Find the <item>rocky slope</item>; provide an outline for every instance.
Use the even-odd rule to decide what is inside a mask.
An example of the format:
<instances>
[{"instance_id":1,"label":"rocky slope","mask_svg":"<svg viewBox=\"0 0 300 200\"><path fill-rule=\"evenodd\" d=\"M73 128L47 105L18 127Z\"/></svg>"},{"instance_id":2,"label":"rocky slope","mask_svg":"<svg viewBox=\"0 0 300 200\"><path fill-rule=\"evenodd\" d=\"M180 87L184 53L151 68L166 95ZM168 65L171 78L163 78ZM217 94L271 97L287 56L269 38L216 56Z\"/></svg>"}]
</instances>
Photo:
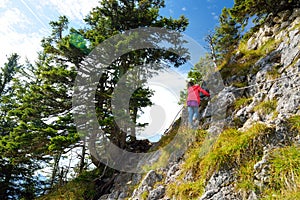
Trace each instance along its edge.
<instances>
[{"instance_id":1,"label":"rocky slope","mask_svg":"<svg viewBox=\"0 0 300 200\"><path fill-rule=\"evenodd\" d=\"M282 187L274 185L275 181L272 176L277 172L273 165L278 151L288 147L294 147L299 150L300 140L299 134L300 108L300 8L295 10L282 12L275 16L271 16L269 22L263 26L248 39L243 50L238 51L227 65L238 65L247 62L252 63L237 73L220 70L225 86L222 90L217 92L202 112L203 119L200 127L207 131L207 137L195 140L191 145L189 151L184 155L179 155L167 167L151 170L146 174L134 174L122 173L118 175L109 194L102 195L99 199L198 199L204 200L237 199L260 199L269 195L279 199L281 194L272 194L272 189L285 191L290 189L298 195L300 188L296 172L283 174L281 178L286 177L285 182ZM191 158L192 152L203 147L205 138L210 140L215 142L210 151L217 153L216 164L207 164L212 157L201 155L198 150L199 159L192 164L187 164ZM233 143L240 144L239 148L225 148L231 138ZM251 62L249 60L249 54L263 50L265 55L256 57L250 56ZM222 117L211 113L224 113ZM299 159L296 153L294 160ZM206 151L206 154L212 156L212 154ZM236 138L232 138L234 134L237 134ZM300 167L297 162L296 167Z\"/></svg>"}]
</instances>

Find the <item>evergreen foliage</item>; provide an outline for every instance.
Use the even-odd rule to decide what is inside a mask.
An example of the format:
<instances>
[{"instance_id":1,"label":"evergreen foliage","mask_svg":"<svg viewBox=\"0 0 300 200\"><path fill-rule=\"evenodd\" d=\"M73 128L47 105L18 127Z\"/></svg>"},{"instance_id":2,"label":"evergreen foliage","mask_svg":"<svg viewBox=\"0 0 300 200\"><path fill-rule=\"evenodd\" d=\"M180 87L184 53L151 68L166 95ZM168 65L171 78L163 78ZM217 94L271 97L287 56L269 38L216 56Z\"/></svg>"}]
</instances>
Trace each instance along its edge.
<instances>
[{"instance_id":1,"label":"evergreen foliage","mask_svg":"<svg viewBox=\"0 0 300 200\"><path fill-rule=\"evenodd\" d=\"M36 170L40 169L38 161L41 155L39 155L40 143L33 142L39 139L35 133L26 128L34 124L27 124L16 117L12 113L16 108L20 102L20 99L16 96L22 88L18 88L18 82L16 78L20 78L20 70L25 67L18 63L19 56L17 54L13 54L8 59L8 61L1 70L0 75L0 90L1 94L0 101L0 152L1 152L0 159L0 198L4 200L9 199L32 199L39 191L41 183L35 175ZM30 109L22 110L22 116L25 118L31 117L35 111ZM22 128L24 131L20 132L18 131Z\"/></svg>"},{"instance_id":2,"label":"evergreen foliage","mask_svg":"<svg viewBox=\"0 0 300 200\"><path fill-rule=\"evenodd\" d=\"M97 117L104 133L112 142L121 148L126 149L130 149L135 148L130 146L130 142L136 140L135 127L126 127L130 129L130 135L121 129L117 125L112 114L111 96L120 78L135 67L148 65L148 69L144 67L135 74L131 74L126 83L132 86L135 90L131 97L129 106L130 120L134 124L138 126L144 126L136 124L138 110L152 104L149 99L152 95L152 91L145 87L141 81L141 77L150 77L154 74L146 74L150 69L159 70L162 68L158 65L163 61L170 65L179 66L186 62L186 58L177 55L167 51L159 49L143 49L130 52L123 55L118 58L112 63L108 67L103 73L96 90L96 105ZM106 0L101 2L101 6L94 8L90 14L85 18L85 22L89 25L87 29L78 31L84 33L84 37L89 41L91 48L95 47L108 38L128 30L145 27L159 27L181 32L185 30L188 23L187 19L182 16L178 19L168 18L159 15L159 9L164 7L164 1L158 0L145 0L141 1L134 0L128 1ZM129 43L139 38L135 35L132 35L113 47L118 51L122 51L122 49L127 47ZM89 135L90 146L93 146L99 136L93 135ZM96 158L92 156L93 163L98 165ZM146 41L152 43L159 42L159 37L157 41ZM135 86L138 81L141 85ZM121 117L124 114L118 113Z\"/></svg>"},{"instance_id":3,"label":"evergreen foliage","mask_svg":"<svg viewBox=\"0 0 300 200\"><path fill-rule=\"evenodd\" d=\"M244 27L248 24L248 21L251 17L255 23L260 23L262 18L263 20L268 14L272 14L275 15L281 11L286 10L291 10L294 8L299 8L300 6L300 5L299 1L295 0L235 0L233 8L230 9L230 12L233 18Z\"/></svg>"},{"instance_id":4,"label":"evergreen foliage","mask_svg":"<svg viewBox=\"0 0 300 200\"><path fill-rule=\"evenodd\" d=\"M28 63L23 66L18 65L18 55L12 55L0 74L0 87L1 97L0 112L1 116L0 121L1 125L0 146L1 153L0 194L1 199L32 199L36 196L64 185L68 180L70 167L60 165L66 154L75 149L82 148L81 153L77 157L78 167L77 172L82 173L87 167L87 149L85 136L80 135L76 130L72 114L72 98L74 81L84 59L94 48L106 39L130 29L152 26L171 29L180 32L184 31L188 24L188 20L182 16L178 19L168 18L159 15L159 9L165 6L163 0L120 0L105 0L97 7L93 9L85 19L87 25L86 29L79 29L69 28L69 19L63 15L56 21L49 22L52 29L51 34L43 39L41 43L43 50L34 64ZM181 66L187 59L163 50L145 49L132 52L122 56L109 66L109 68L100 79L96 94L96 111L99 118L99 123L103 128L109 139L122 148L128 148L128 141L137 139L134 134L129 135L119 130L111 114L112 108L110 102L114 88L122 75L136 66L151 63L158 63L163 60L170 65ZM130 101L130 112L131 120L136 123L138 110L152 104L150 98L154 92L142 85L132 94ZM50 167L47 177L36 177L44 167ZM92 157L92 162L100 169L105 169L99 162ZM138 74L130 77L139 79Z\"/></svg>"},{"instance_id":5,"label":"evergreen foliage","mask_svg":"<svg viewBox=\"0 0 300 200\"><path fill-rule=\"evenodd\" d=\"M105 168L93 154L88 157L87 144L96 145L98 135L85 136L77 132L72 114L72 99L74 83L78 70L82 67L82 63L92 50L107 39L131 29L146 27L160 27L183 33L188 25L188 21L183 15L177 19L161 16L158 11L165 6L164 0L101 0L99 6L94 8L84 20L87 26L83 29L69 28L69 19L63 15L56 21L50 21L52 33L41 41L43 49L35 63L19 64L19 57L16 53L11 55L0 71L0 199L33 199L47 192L56 190L49 198L56 198L58 193L67 193L69 198L93 198L98 194L96 182L91 183L95 176L102 176L108 179L113 177L113 170ZM283 10L300 7L299 1L295 0L256 1L252 0L235 0L233 8L224 8L219 18L219 24L215 29L214 34L209 36L207 41L210 43L211 55L205 54L188 74L189 78L200 84L206 79L205 75L211 73L210 69L215 70L218 64L224 78L234 74L243 75L249 73L249 66L267 53L267 49L274 49L278 41L270 41L269 48L263 46L259 49L251 51L242 51L241 46L242 31L252 18L255 24L261 23L269 13L274 15ZM137 124L138 111L145 107L152 105L150 98L154 93L142 83L136 88L130 99L129 105L130 121L134 123L135 127L128 127L130 134L123 131L117 126L112 111L112 95L121 77L137 66L163 63L177 67L185 63L189 54L183 50L185 57L160 49L141 49L124 54L112 62L99 78L95 98L96 111L99 125L103 130L106 137L121 148L135 151L132 141L136 141L135 125L142 127L146 124ZM253 140L261 135L266 135L274 130L256 123L251 129L244 132L234 129L224 130L208 154L202 156L199 147L205 142L215 142L204 140L205 133L199 131L196 142L188 154L185 172L190 169L195 175L197 180L178 185L172 185L167 188L168 192L182 198L197 197L202 193L205 182L214 170L229 166L241 166L240 188L253 189L253 185L246 181L250 176L247 160L250 155L254 156L249 165L255 163L262 153L260 147L259 152L252 151ZM296 169L299 164L298 148L293 146L273 151L271 162L272 171L275 175L270 181L270 190L262 194L267 198L275 187L283 197L289 191L296 191L296 185L287 179L277 180L282 172L289 178L294 178L299 186L300 171ZM61 166L61 162L68 153L78 149L77 166L73 169ZM277 101L267 101L253 108L261 114L273 114L277 105ZM152 76L145 73L147 69L162 69L154 65L149 65L149 68L143 68L138 73L130 75L127 81L130 85L141 80L141 76ZM291 131L299 131L299 115L289 118ZM230 57L237 47L241 50L241 59L237 62L231 62ZM240 108L250 103L250 97L236 100L235 107ZM137 38L133 36L114 47L121 49ZM98 168L92 172L84 172L88 167L87 158ZM159 141L164 145L173 138L176 131ZM78 177L68 184L70 170L74 170ZM50 169L46 177L41 177L40 172L46 167ZM185 102L185 90L181 94L181 100ZM269 75L277 76L277 72L270 72ZM64 195L59 194L59 198L65 198ZM160 41L159 38L152 43Z\"/></svg>"},{"instance_id":6,"label":"evergreen foliage","mask_svg":"<svg viewBox=\"0 0 300 200\"><path fill-rule=\"evenodd\" d=\"M218 64L220 64L220 61L227 57L231 55L231 54L236 48L238 44L241 37L241 27L237 22L230 14L230 10L226 8L224 8L219 18L219 24L220 25L215 28L215 33L212 40L215 45L214 49L215 48L217 60L219 60Z\"/></svg>"}]
</instances>

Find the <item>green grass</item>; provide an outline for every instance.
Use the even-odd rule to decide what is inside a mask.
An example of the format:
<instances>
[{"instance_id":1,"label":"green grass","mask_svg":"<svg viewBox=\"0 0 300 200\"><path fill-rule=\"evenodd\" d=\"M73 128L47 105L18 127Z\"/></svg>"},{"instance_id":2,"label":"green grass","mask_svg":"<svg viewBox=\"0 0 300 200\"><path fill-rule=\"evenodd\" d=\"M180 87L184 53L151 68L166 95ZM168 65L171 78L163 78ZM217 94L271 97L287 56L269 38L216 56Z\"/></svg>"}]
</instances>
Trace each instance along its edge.
<instances>
[{"instance_id":1,"label":"green grass","mask_svg":"<svg viewBox=\"0 0 300 200\"><path fill-rule=\"evenodd\" d=\"M146 165L142 167L144 171L154 170L159 168L164 167L170 162L170 157L172 160L172 155L175 151L179 151L183 148L187 148L190 143L195 139L192 138L197 138L197 134L200 138L199 134L205 134L205 133L199 130L192 130L186 127L182 126L171 130L168 134L164 135L159 142L159 144L154 148L150 151L160 151L160 155L158 160L154 163L150 165Z\"/></svg>"},{"instance_id":2,"label":"green grass","mask_svg":"<svg viewBox=\"0 0 300 200\"><path fill-rule=\"evenodd\" d=\"M260 123L254 125L246 131L242 132L235 129L228 129L221 133L218 138L207 140L198 141L189 151L186 155L186 159L183 167L183 171L179 179L180 184L173 184L167 187L167 194L170 196L175 196L176 198L183 199L196 198L202 195L206 183L214 172L222 168L232 168L240 166L251 158L262 154L261 150L255 148L252 141L259 136L262 135L271 133L272 129ZM192 172L194 179L193 181L186 182L182 181L184 176L187 172ZM242 186L246 188L251 186ZM248 183L243 182L244 185Z\"/></svg>"},{"instance_id":3,"label":"green grass","mask_svg":"<svg viewBox=\"0 0 300 200\"><path fill-rule=\"evenodd\" d=\"M300 23L296 24L295 24L291 30L296 30L300 29Z\"/></svg>"},{"instance_id":4,"label":"green grass","mask_svg":"<svg viewBox=\"0 0 300 200\"><path fill-rule=\"evenodd\" d=\"M290 124L291 129L297 131L299 134L300 132L300 115L295 115L291 117L288 119L289 126Z\"/></svg>"},{"instance_id":5,"label":"green grass","mask_svg":"<svg viewBox=\"0 0 300 200\"><path fill-rule=\"evenodd\" d=\"M253 168L254 164L261 160L261 156L257 155L252 157L246 162L241 165L239 169L237 174L238 176L237 189L245 192L252 191L260 191L261 195L260 199L267 200L291 200L300 199L300 146L292 145L281 148L275 149L271 152L269 162L271 175L269 180L269 184L262 190L254 184L254 170ZM288 119L288 123L292 131L296 131L300 133L300 115L294 115Z\"/></svg>"},{"instance_id":6,"label":"green grass","mask_svg":"<svg viewBox=\"0 0 300 200\"><path fill-rule=\"evenodd\" d=\"M223 63L219 66L220 73L223 79L226 79L232 77L233 75L244 76L248 74L250 67L254 65L254 63L262 56L255 53L257 52L252 52L254 53L250 53L244 56L242 60L238 60L237 62L229 63L229 60L231 59L224 59ZM237 82L234 83L237 87L239 83Z\"/></svg>"},{"instance_id":7,"label":"green grass","mask_svg":"<svg viewBox=\"0 0 300 200\"><path fill-rule=\"evenodd\" d=\"M243 132L233 129L228 129L221 133L216 140L202 138L195 142L186 154L185 161L183 165L183 171L176 182L167 186L167 193L169 197L175 197L179 199L196 199L203 194L205 185L213 173L221 168L226 169L233 168L237 168L237 175L236 190L246 193L250 191L259 191L258 186L254 184L254 166L262 157L262 153L265 142L263 138L267 138L266 136L273 133L274 129L263 124L257 123L247 130ZM270 171L271 175L269 185L259 192L261 199L274 199L278 200L285 199L300 199L300 146L289 146L284 148L273 150L270 156ZM295 115L288 120L292 130L300 131L300 115ZM193 181L184 181L185 174L189 172L193 173ZM267 105L273 105L273 103L268 102Z\"/></svg>"},{"instance_id":8,"label":"green grass","mask_svg":"<svg viewBox=\"0 0 300 200\"><path fill-rule=\"evenodd\" d=\"M95 178L99 176L99 170L95 170L91 171L88 171L84 172L78 177L71 181L65 185L60 187L56 190L52 191L48 194L38 198L38 200L73 200L92 199L96 194L95 185L93 181Z\"/></svg>"},{"instance_id":9,"label":"green grass","mask_svg":"<svg viewBox=\"0 0 300 200\"><path fill-rule=\"evenodd\" d=\"M274 38L271 38L265 42L259 49L258 52L259 50L260 54L265 55L269 53L277 48L281 41L281 40L276 41Z\"/></svg>"},{"instance_id":10,"label":"green grass","mask_svg":"<svg viewBox=\"0 0 300 200\"><path fill-rule=\"evenodd\" d=\"M271 114L271 113L276 111L277 104L277 100L267 100L269 101L264 101L259 104L258 105L254 107L254 111L255 111L262 115L266 115Z\"/></svg>"},{"instance_id":11,"label":"green grass","mask_svg":"<svg viewBox=\"0 0 300 200\"><path fill-rule=\"evenodd\" d=\"M232 61L232 54L230 54L224 57L222 62L218 68L220 72L223 79L226 79L232 77L233 75L242 76L249 74L250 70L260 58L264 57L265 55L274 50L275 50L280 42L272 38L270 38L270 39L257 49L255 50L250 50L247 48L247 44L248 40L242 40L239 45L238 48L232 53L238 52L242 55L238 59L233 62ZM238 87L242 87L245 86L243 83L235 82L234 85Z\"/></svg>"},{"instance_id":12,"label":"green grass","mask_svg":"<svg viewBox=\"0 0 300 200\"><path fill-rule=\"evenodd\" d=\"M270 156L270 175L271 173L269 184L267 188L262 193L262 199L299 199L300 195L300 156L299 151L300 153L300 147L293 145L294 146L289 146L282 148L277 149L272 152Z\"/></svg>"},{"instance_id":13,"label":"green grass","mask_svg":"<svg viewBox=\"0 0 300 200\"><path fill-rule=\"evenodd\" d=\"M167 188L167 195L169 196L173 196L177 197L174 199L186 200L197 199L197 197L201 196L201 195L204 191L204 182L198 181L193 182L189 181L188 182L184 182L179 184L173 183L169 184Z\"/></svg>"},{"instance_id":14,"label":"green grass","mask_svg":"<svg viewBox=\"0 0 300 200\"><path fill-rule=\"evenodd\" d=\"M234 118L233 118L232 122L231 127L235 128L239 128L243 126L244 124L244 123L241 118L237 117L236 117Z\"/></svg>"},{"instance_id":15,"label":"green grass","mask_svg":"<svg viewBox=\"0 0 300 200\"><path fill-rule=\"evenodd\" d=\"M253 98L251 97L247 98L245 97L241 97L243 98L239 98L235 101L234 106L235 110L241 109L241 108L246 106L250 104L251 103Z\"/></svg>"},{"instance_id":16,"label":"green grass","mask_svg":"<svg viewBox=\"0 0 300 200\"><path fill-rule=\"evenodd\" d=\"M275 65L277 66L273 66L271 70L267 71L266 76L267 74L267 79L275 80L276 79L280 77L281 73L279 73L278 69L282 66L280 65Z\"/></svg>"},{"instance_id":17,"label":"green grass","mask_svg":"<svg viewBox=\"0 0 300 200\"><path fill-rule=\"evenodd\" d=\"M261 158L261 156L254 156L248 160L239 167L237 174L238 180L236 186L237 189L245 192L250 191L254 191L256 187L256 186L254 183L254 171L253 167Z\"/></svg>"},{"instance_id":18,"label":"green grass","mask_svg":"<svg viewBox=\"0 0 300 200\"><path fill-rule=\"evenodd\" d=\"M146 200L149 194L149 190L148 192L147 190L141 194L141 198L142 200Z\"/></svg>"},{"instance_id":19,"label":"green grass","mask_svg":"<svg viewBox=\"0 0 300 200\"><path fill-rule=\"evenodd\" d=\"M248 84L245 80L245 82L233 82L232 86L234 87L241 88L248 86Z\"/></svg>"},{"instance_id":20,"label":"green grass","mask_svg":"<svg viewBox=\"0 0 300 200\"><path fill-rule=\"evenodd\" d=\"M213 170L217 170L221 167L232 166L230 167L240 165L243 161L243 157L250 155L252 150L251 142L256 136L263 134L268 134L271 129L267 127L267 126L263 124L258 123L255 124L245 132L242 132L235 129L229 129L224 131L219 137L217 141L214 145L212 151L207 155L211 154L211 158L207 158L208 162L205 163L209 165L214 165ZM210 162L213 161L213 163Z\"/></svg>"}]
</instances>

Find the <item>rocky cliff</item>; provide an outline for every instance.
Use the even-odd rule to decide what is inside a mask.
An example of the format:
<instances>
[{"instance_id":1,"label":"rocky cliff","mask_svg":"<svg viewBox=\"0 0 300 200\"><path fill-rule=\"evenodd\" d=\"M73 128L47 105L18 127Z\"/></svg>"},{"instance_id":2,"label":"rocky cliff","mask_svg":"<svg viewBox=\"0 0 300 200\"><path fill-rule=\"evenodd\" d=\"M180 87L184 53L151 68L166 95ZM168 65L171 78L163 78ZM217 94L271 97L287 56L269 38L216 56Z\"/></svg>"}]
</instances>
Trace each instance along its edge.
<instances>
[{"instance_id":1,"label":"rocky cliff","mask_svg":"<svg viewBox=\"0 0 300 200\"><path fill-rule=\"evenodd\" d=\"M203 118L198 131L192 133L198 135L189 145L189 149L183 154L178 156L169 163L167 167L151 170L146 174L135 174L121 173L115 178L115 182L109 193L102 196L98 199L199 199L203 200L238 199L289 199L300 199L300 153L300 138L299 133L300 125L300 8L295 10L282 12L275 16L269 16L268 22L262 26L246 40L223 68L219 70L226 87L214 94L205 109L201 111ZM224 113L222 117L211 113Z\"/></svg>"}]
</instances>

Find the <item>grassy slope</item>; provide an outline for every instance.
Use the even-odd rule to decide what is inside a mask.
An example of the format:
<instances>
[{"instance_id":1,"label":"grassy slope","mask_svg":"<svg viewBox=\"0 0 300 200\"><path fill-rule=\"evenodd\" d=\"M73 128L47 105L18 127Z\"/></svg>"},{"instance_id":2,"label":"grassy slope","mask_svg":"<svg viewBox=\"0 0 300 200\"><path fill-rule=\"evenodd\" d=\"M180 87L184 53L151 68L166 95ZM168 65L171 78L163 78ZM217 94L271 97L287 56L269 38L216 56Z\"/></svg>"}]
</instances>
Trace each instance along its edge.
<instances>
[{"instance_id":1,"label":"grassy slope","mask_svg":"<svg viewBox=\"0 0 300 200\"><path fill-rule=\"evenodd\" d=\"M100 175L99 170L95 170L91 171L87 171L83 173L78 177L71 181L65 185L55 190L54 190L48 194L37 199L40 200L76 200L91 199L96 195L95 184L93 180Z\"/></svg>"}]
</instances>

